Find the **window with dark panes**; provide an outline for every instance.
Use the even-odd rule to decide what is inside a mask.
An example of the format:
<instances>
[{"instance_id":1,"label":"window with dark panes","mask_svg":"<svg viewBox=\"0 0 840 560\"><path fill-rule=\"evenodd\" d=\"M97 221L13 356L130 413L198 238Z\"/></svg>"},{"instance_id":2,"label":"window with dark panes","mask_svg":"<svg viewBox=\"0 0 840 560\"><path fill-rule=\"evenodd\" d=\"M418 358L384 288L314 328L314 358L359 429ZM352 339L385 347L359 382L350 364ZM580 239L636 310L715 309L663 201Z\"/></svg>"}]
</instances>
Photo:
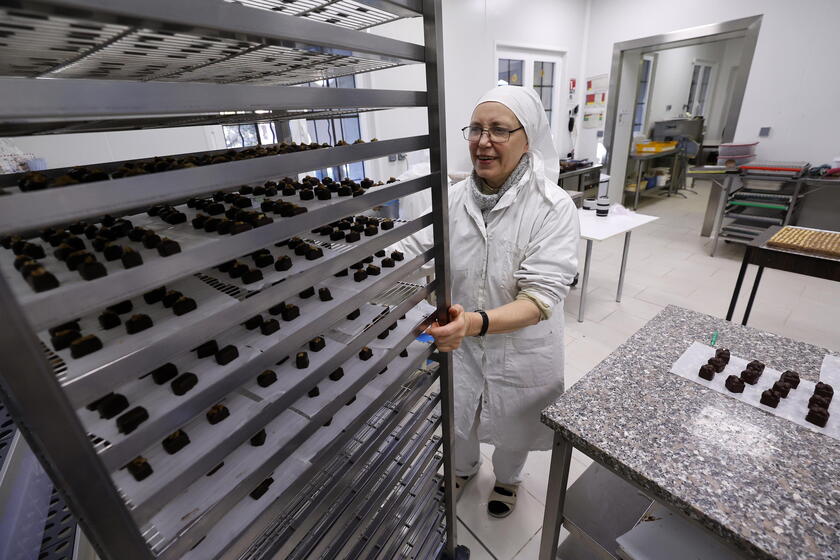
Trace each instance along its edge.
<instances>
[{"instance_id":1,"label":"window with dark panes","mask_svg":"<svg viewBox=\"0 0 840 560\"><path fill-rule=\"evenodd\" d=\"M540 97L546 113L549 123L552 123L551 119L553 107L554 77L554 63L550 62L534 61L533 86L534 89Z\"/></svg>"},{"instance_id":2,"label":"window with dark panes","mask_svg":"<svg viewBox=\"0 0 840 560\"><path fill-rule=\"evenodd\" d=\"M524 60L499 58L499 62L498 75L499 85L506 85L523 86L523 72Z\"/></svg>"}]
</instances>

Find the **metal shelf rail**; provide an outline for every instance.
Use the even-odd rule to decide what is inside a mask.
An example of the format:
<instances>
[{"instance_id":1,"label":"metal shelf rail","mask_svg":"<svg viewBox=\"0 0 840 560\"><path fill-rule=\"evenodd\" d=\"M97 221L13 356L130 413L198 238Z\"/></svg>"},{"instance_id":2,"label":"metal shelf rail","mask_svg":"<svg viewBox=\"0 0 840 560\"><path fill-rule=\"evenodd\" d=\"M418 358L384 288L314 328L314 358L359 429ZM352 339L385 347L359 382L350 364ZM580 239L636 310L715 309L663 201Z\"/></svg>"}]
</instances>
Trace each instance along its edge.
<instances>
[{"instance_id":1,"label":"metal shelf rail","mask_svg":"<svg viewBox=\"0 0 840 560\"><path fill-rule=\"evenodd\" d=\"M0 339L5 360L0 395L101 559L269 558L285 546L294 557L356 555L370 557L465 558L469 551L457 546L453 499L451 358L441 353L432 369L423 366L434 350L414 337L432 318L422 300L434 293L442 321L450 302L441 52L440 0L188 0L183 2L112 0L0 0L0 93L0 136L153 128L329 116L402 107L427 107L429 135L314 149L264 151L245 160L238 151L211 152L201 165L128 176L117 171L127 162L103 163L101 180L41 190L18 189L22 174L2 178L0 202L0 308L6 321ZM416 180L364 186L352 195L315 200L257 192L263 183L325 167L428 148L432 173ZM316 80L414 63L426 64L426 92L289 87ZM130 270L117 258L102 263L96 278L84 279L64 269L61 240L72 223L86 234L73 241L98 253L115 241L143 256ZM333 237L335 227L376 206L430 188L434 211L409 223L357 216L365 231L359 239ZM397 18L423 17L425 47L359 31ZM249 211L255 227L232 235L213 234L198 208L215 202L232 223ZM397 241L426 227L434 229L435 247L413 259L385 251ZM20 276L40 266L55 272L56 284L37 292ZM96 336L102 345L88 354L59 341L76 330ZM436 280L422 287L404 282L433 261ZM158 234L178 248L171 254L144 242ZM152 206L170 204L180 219L167 222ZM440 379L440 394L424 396L433 380ZM65 169L44 172L53 179L73 171ZM149 323L141 335L133 334L138 321ZM126 228L121 235L110 229L116 221Z\"/></svg>"}]
</instances>

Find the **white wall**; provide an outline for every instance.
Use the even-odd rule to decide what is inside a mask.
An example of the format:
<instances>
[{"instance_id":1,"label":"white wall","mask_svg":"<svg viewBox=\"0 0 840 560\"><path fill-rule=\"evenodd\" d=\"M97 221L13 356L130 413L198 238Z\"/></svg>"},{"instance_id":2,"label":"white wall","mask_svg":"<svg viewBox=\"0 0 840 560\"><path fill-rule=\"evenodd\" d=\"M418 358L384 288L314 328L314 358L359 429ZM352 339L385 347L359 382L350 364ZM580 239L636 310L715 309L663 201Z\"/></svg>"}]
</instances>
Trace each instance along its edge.
<instances>
[{"instance_id":1,"label":"white wall","mask_svg":"<svg viewBox=\"0 0 840 560\"><path fill-rule=\"evenodd\" d=\"M592 0L590 29L586 53L586 75L609 73L614 43L722 21L764 14L735 138L739 142L761 141L758 150L759 157L774 160L803 160L822 164L840 153L840 106L834 101L840 98L840 75L836 72L840 41L835 22L840 21L840 3L835 0L811 0L806 3L760 0L706 0L701 9L687 9L683 3L663 0ZM758 133L761 126L773 127L770 138L759 138Z\"/></svg>"},{"instance_id":2,"label":"white wall","mask_svg":"<svg viewBox=\"0 0 840 560\"><path fill-rule=\"evenodd\" d=\"M30 152L36 157L44 158L49 168L58 168L156 156L226 148L220 125L210 126L186 127L132 131L14 137L7 139L25 152Z\"/></svg>"}]
</instances>

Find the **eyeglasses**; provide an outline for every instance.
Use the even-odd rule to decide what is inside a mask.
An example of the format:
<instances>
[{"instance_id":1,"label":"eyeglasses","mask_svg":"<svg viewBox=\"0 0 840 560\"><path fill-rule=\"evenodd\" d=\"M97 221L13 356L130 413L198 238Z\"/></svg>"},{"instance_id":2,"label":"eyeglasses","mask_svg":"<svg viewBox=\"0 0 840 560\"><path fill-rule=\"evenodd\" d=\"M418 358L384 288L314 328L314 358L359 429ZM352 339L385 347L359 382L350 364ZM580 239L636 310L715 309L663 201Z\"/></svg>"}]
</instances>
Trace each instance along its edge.
<instances>
[{"instance_id":1,"label":"eyeglasses","mask_svg":"<svg viewBox=\"0 0 840 560\"><path fill-rule=\"evenodd\" d=\"M512 133L524 129L522 126L518 128L511 130L499 127L483 128L479 126L471 126L462 127L462 132L465 139L470 142L479 142L482 135L486 132L490 141L494 143L506 143L509 139Z\"/></svg>"}]
</instances>

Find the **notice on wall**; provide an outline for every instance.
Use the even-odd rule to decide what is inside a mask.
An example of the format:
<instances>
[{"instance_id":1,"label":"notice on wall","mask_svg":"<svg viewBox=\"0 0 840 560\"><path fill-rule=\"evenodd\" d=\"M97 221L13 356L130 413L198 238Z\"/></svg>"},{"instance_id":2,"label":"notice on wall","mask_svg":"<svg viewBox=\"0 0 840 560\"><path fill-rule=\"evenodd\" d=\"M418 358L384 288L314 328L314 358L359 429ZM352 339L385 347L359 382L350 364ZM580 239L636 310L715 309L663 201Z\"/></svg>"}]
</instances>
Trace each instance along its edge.
<instances>
[{"instance_id":1,"label":"notice on wall","mask_svg":"<svg viewBox=\"0 0 840 560\"><path fill-rule=\"evenodd\" d=\"M599 75L587 78L586 82L585 107L590 108L601 108L606 107L608 86L609 86L608 74Z\"/></svg>"},{"instance_id":2,"label":"notice on wall","mask_svg":"<svg viewBox=\"0 0 840 560\"><path fill-rule=\"evenodd\" d=\"M585 110L583 114L583 128L594 129L603 128L605 117L605 110L601 109L602 110Z\"/></svg>"}]
</instances>

